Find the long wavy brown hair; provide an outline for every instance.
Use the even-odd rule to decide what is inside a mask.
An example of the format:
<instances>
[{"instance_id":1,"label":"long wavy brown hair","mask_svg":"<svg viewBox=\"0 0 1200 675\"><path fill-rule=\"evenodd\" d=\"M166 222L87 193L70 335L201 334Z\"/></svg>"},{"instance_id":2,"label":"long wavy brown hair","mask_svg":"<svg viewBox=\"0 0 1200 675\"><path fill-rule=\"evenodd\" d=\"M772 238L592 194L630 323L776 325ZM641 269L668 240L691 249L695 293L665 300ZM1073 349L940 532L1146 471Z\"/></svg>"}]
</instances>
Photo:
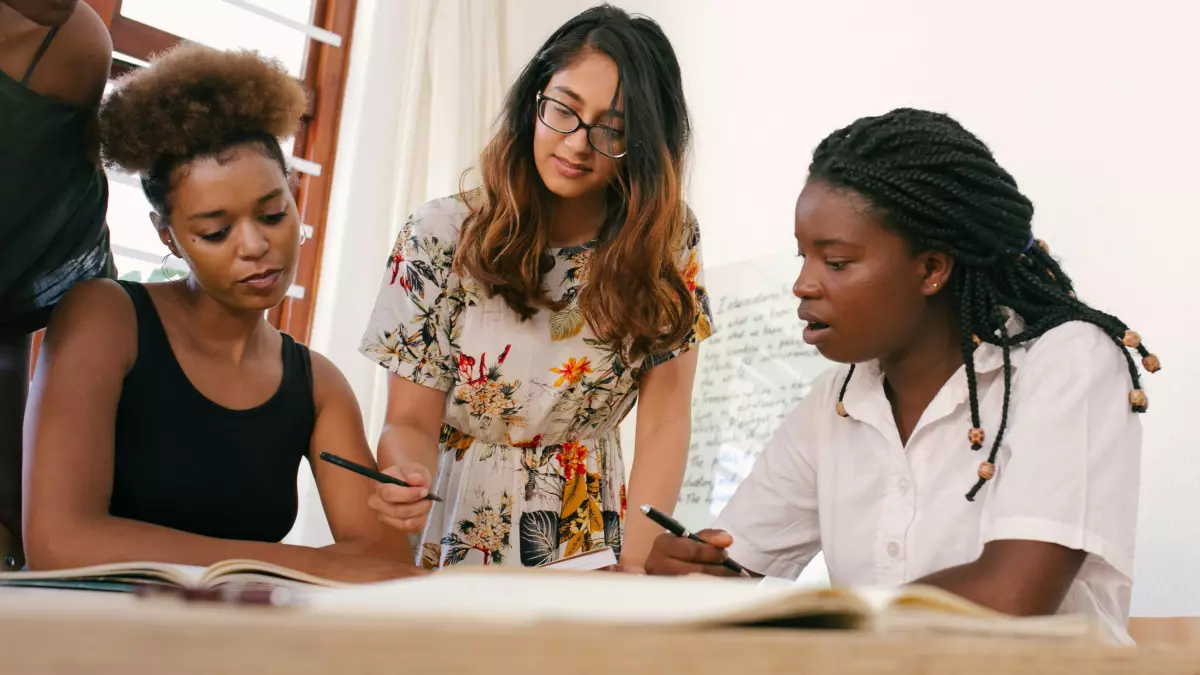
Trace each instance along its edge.
<instances>
[{"instance_id":1,"label":"long wavy brown hair","mask_svg":"<svg viewBox=\"0 0 1200 675\"><path fill-rule=\"evenodd\" d=\"M606 5L587 10L566 23L548 39L508 92L498 130L481 155L482 187L462 196L472 210L464 224L454 264L457 272L478 282L489 296L498 295L525 320L542 310L559 311L571 298L550 298L542 279L552 266L542 262L549 244L548 215L552 197L537 174L533 157L536 96L556 73L590 51L606 54L618 65L619 91L624 101L628 153L621 161L615 181L608 187L606 219L578 296L579 306L597 340L632 358L668 351L684 339L693 326L697 310L676 260L694 227L682 196L682 183L691 131L678 62L669 41L656 23Z\"/></svg>"}]
</instances>

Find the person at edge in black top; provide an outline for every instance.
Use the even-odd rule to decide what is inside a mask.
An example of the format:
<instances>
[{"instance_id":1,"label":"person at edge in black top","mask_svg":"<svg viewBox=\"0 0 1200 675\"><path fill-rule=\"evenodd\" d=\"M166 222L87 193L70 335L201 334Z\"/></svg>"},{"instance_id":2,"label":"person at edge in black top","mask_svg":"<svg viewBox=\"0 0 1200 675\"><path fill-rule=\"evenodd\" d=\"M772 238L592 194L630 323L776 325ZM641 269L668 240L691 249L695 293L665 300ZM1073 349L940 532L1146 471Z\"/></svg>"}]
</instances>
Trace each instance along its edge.
<instances>
[{"instance_id":1,"label":"person at edge in black top","mask_svg":"<svg viewBox=\"0 0 1200 675\"><path fill-rule=\"evenodd\" d=\"M85 279L115 277L106 222L108 184L100 162L95 116L110 74L112 46L103 20L88 5L71 0L0 0L0 571L20 570L25 561L20 543L22 422L29 382L32 334L45 327L54 307L74 284Z\"/></svg>"},{"instance_id":2,"label":"person at edge in black top","mask_svg":"<svg viewBox=\"0 0 1200 675\"><path fill-rule=\"evenodd\" d=\"M203 566L234 557L260 560L343 581L372 581L424 573L403 558L409 549L402 535L384 527L366 505L373 488L368 479L315 459L326 450L368 466L374 465L354 393L336 366L266 323L265 312L281 302L294 277L301 241L299 218L278 139L292 135L305 105L305 93L279 64L251 52L225 52L185 43L121 80L100 108L102 151L107 164L140 175L160 240L191 269L185 279L146 285L99 280L83 282L70 291L52 316L39 357L26 415L25 545L30 569L57 569L105 563L150 560ZM335 543L322 549L281 544L297 516L296 473L302 456L309 459Z\"/></svg>"}]
</instances>

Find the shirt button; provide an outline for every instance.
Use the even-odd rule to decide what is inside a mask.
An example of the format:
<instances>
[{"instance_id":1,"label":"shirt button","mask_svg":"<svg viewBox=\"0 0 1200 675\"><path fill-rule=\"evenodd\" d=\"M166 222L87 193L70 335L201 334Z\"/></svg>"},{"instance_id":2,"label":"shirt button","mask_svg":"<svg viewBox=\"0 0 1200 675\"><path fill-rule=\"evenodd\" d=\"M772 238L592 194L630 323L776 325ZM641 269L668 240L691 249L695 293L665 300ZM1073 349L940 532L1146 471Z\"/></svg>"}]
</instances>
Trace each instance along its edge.
<instances>
[{"instance_id":1,"label":"shirt button","mask_svg":"<svg viewBox=\"0 0 1200 675\"><path fill-rule=\"evenodd\" d=\"M901 548L898 543L893 541L887 545L887 552L890 557L895 558L900 557Z\"/></svg>"}]
</instances>

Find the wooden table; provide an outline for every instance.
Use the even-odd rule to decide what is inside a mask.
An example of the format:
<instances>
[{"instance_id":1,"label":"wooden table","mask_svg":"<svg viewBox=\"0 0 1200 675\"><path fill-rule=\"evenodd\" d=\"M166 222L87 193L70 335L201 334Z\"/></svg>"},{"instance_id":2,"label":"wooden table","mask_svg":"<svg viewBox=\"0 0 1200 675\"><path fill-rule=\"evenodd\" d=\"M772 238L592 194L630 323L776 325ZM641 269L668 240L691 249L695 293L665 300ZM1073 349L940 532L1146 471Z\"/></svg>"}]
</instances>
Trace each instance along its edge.
<instances>
[{"instance_id":1,"label":"wooden table","mask_svg":"<svg viewBox=\"0 0 1200 675\"><path fill-rule=\"evenodd\" d=\"M522 629L494 629L369 618L315 616L284 610L182 605L166 601L139 601L129 595L0 589L0 673L35 675L45 673L156 674L225 673L342 675L357 673L412 675L578 673L602 675L696 675L913 673L985 675L995 673L1111 673L1200 674L1200 651L1181 647L1102 648L1024 640L992 640L937 637L883 637L849 633L755 629L688 631L632 629L585 629L580 625L532 626Z\"/></svg>"}]
</instances>

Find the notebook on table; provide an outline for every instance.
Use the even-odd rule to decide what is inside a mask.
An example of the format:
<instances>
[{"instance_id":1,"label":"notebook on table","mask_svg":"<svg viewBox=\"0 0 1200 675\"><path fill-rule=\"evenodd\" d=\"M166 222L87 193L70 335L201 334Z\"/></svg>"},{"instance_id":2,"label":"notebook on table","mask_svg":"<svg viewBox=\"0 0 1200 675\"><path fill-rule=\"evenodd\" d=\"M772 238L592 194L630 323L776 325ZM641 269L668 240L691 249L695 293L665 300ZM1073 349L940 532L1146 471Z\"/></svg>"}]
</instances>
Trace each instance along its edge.
<instances>
[{"instance_id":1,"label":"notebook on table","mask_svg":"<svg viewBox=\"0 0 1200 675\"><path fill-rule=\"evenodd\" d=\"M246 559L236 559L219 562L207 567L154 562L115 563L61 570L26 572L0 572L0 585L114 591L133 591L142 586L161 585L195 589L209 589L238 584L267 584L277 586L347 588L357 585L335 581L274 564ZM602 548L562 559L538 569L590 571L617 564L612 548Z\"/></svg>"},{"instance_id":2,"label":"notebook on table","mask_svg":"<svg viewBox=\"0 0 1200 675\"><path fill-rule=\"evenodd\" d=\"M325 614L420 616L422 621L466 622L508 626L566 622L628 626L695 628L750 626L856 630L883 633L939 633L1098 640L1093 624L1083 617L1065 616L1013 618L977 605L934 587L910 586L895 588L814 588L776 580L736 580L697 576L672 578L609 574L540 573L523 569L470 567L453 568L438 574L350 589L320 590L304 597L308 611Z\"/></svg>"},{"instance_id":3,"label":"notebook on table","mask_svg":"<svg viewBox=\"0 0 1200 675\"><path fill-rule=\"evenodd\" d=\"M705 628L724 627L779 627L852 630L879 633L925 633L1101 641L1095 624L1081 616L1014 618L989 610L936 588L915 585L895 588L815 588L780 580L720 579L703 576L672 578L589 572L615 563L611 549L572 557L541 568L512 568L489 566L454 566L429 575L372 584L345 584L262 562L235 559L204 567L151 563L114 564L50 572L0 573L0 584L127 591L149 584L205 589L231 584L262 583L294 587L297 611L331 615L382 616L428 621L506 626L579 623L627 627Z\"/></svg>"},{"instance_id":4,"label":"notebook on table","mask_svg":"<svg viewBox=\"0 0 1200 675\"><path fill-rule=\"evenodd\" d=\"M227 585L251 583L290 586L350 587L350 585L319 577L300 571L260 561L235 559L222 561L206 567L154 562L114 563L51 571L15 572L0 573L0 585L15 586L117 591L131 591L145 585L160 585L194 589L210 589Z\"/></svg>"}]
</instances>

